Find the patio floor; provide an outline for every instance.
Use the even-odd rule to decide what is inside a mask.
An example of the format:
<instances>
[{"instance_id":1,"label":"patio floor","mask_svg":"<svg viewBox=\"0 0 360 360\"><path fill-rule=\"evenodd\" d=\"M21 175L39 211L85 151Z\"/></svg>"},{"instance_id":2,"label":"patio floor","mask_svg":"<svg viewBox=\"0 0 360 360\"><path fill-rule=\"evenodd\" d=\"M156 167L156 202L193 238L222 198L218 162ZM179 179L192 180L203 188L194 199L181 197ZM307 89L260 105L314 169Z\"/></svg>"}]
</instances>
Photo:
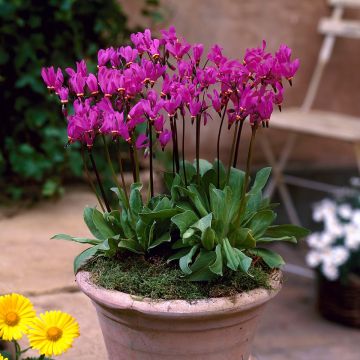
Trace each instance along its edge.
<instances>
[{"instance_id":1,"label":"patio floor","mask_svg":"<svg viewBox=\"0 0 360 360\"><path fill-rule=\"evenodd\" d=\"M0 226L1 230L0 241L1 246L0 259L0 293L19 292L30 297L38 311L57 309L70 313L79 320L82 336L74 342L74 347L60 358L66 360L102 360L106 358L106 353L94 310L89 300L77 290L72 271L72 259L81 250L81 246L69 242L49 240L51 236L59 232L82 236L88 233L82 222L82 210L85 205L93 205L97 202L84 187L69 191L60 201L41 203L30 209L24 210L15 216L8 218L0 214ZM255 342L253 354L260 360L357 360L359 355L360 331L334 324L322 319L316 312L314 303L315 291L313 280L285 273L285 283L284 288L268 307ZM286 248L284 252L289 253L287 260L297 262L297 253Z\"/></svg>"}]
</instances>

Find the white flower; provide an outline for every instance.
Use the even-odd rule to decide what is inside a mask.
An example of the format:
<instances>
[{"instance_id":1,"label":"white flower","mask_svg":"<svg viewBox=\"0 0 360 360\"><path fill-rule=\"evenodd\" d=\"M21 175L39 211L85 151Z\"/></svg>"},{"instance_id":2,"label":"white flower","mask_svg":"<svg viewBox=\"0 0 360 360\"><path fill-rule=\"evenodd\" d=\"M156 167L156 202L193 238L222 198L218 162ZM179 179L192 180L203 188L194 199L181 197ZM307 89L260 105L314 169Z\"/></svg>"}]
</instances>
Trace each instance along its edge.
<instances>
[{"instance_id":1,"label":"white flower","mask_svg":"<svg viewBox=\"0 0 360 360\"><path fill-rule=\"evenodd\" d=\"M350 254L347 248L343 246L336 246L332 248L330 252L330 263L334 265L335 266L339 266L344 264L348 259L350 255Z\"/></svg>"},{"instance_id":2,"label":"white flower","mask_svg":"<svg viewBox=\"0 0 360 360\"><path fill-rule=\"evenodd\" d=\"M359 248L360 244L360 227L359 227L352 223L350 223L345 225L345 243L346 247L352 250L356 250Z\"/></svg>"},{"instance_id":3,"label":"white flower","mask_svg":"<svg viewBox=\"0 0 360 360\"><path fill-rule=\"evenodd\" d=\"M352 223L358 226L359 228L360 226L360 210L358 209L353 212L352 221Z\"/></svg>"},{"instance_id":4,"label":"white flower","mask_svg":"<svg viewBox=\"0 0 360 360\"><path fill-rule=\"evenodd\" d=\"M343 204L339 206L337 211L340 217L346 220L350 219L352 215L352 209L350 205L348 204Z\"/></svg>"},{"instance_id":5,"label":"white flower","mask_svg":"<svg viewBox=\"0 0 360 360\"><path fill-rule=\"evenodd\" d=\"M350 184L355 187L360 187L360 177L352 177L350 180Z\"/></svg>"},{"instance_id":6,"label":"white flower","mask_svg":"<svg viewBox=\"0 0 360 360\"><path fill-rule=\"evenodd\" d=\"M317 222L322 221L327 219L336 215L336 203L329 199L325 199L319 203L314 207L313 216L313 220Z\"/></svg>"},{"instance_id":7,"label":"white flower","mask_svg":"<svg viewBox=\"0 0 360 360\"><path fill-rule=\"evenodd\" d=\"M337 267L331 264L324 263L322 266L322 272L325 277L330 280L335 280L339 277L339 273Z\"/></svg>"},{"instance_id":8,"label":"white flower","mask_svg":"<svg viewBox=\"0 0 360 360\"><path fill-rule=\"evenodd\" d=\"M315 268L320 265L320 264L322 261L322 257L320 252L316 251L310 251L306 256L306 261L309 266L313 268Z\"/></svg>"}]
</instances>

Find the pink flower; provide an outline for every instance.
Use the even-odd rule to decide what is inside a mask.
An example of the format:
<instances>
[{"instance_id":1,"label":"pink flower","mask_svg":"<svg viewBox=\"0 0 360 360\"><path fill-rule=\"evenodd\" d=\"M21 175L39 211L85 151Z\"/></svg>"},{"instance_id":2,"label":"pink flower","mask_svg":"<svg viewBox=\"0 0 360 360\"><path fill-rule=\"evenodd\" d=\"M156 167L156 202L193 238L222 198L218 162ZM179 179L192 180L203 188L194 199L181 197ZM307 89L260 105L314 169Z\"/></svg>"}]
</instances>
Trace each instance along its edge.
<instances>
[{"instance_id":1,"label":"pink flower","mask_svg":"<svg viewBox=\"0 0 360 360\"><path fill-rule=\"evenodd\" d=\"M56 74L54 68L52 65L52 67L46 68L42 68L41 73L41 75L46 85L49 90L56 90L60 88L62 86L64 79L62 72L60 68L57 68Z\"/></svg>"},{"instance_id":2,"label":"pink flower","mask_svg":"<svg viewBox=\"0 0 360 360\"><path fill-rule=\"evenodd\" d=\"M120 47L118 50L119 55L125 60L127 66L128 66L133 63L136 59L138 55L138 50L136 49L131 48L130 46L125 46L127 47Z\"/></svg>"},{"instance_id":3,"label":"pink flower","mask_svg":"<svg viewBox=\"0 0 360 360\"><path fill-rule=\"evenodd\" d=\"M91 73L90 73L87 78L86 80L86 84L88 88L91 95L95 95L98 94L98 81L95 75Z\"/></svg>"},{"instance_id":4,"label":"pink flower","mask_svg":"<svg viewBox=\"0 0 360 360\"><path fill-rule=\"evenodd\" d=\"M165 129L159 136L159 141L162 148L163 151L164 149L171 139L172 137L172 132L167 129Z\"/></svg>"},{"instance_id":5,"label":"pink flower","mask_svg":"<svg viewBox=\"0 0 360 360\"><path fill-rule=\"evenodd\" d=\"M192 118L194 118L200 113L202 106L201 102L200 101L192 100L189 105L189 111Z\"/></svg>"},{"instance_id":6,"label":"pink flower","mask_svg":"<svg viewBox=\"0 0 360 360\"><path fill-rule=\"evenodd\" d=\"M62 104L64 104L68 103L68 101L69 89L65 87L61 87L58 91L58 95L60 100Z\"/></svg>"},{"instance_id":7,"label":"pink flower","mask_svg":"<svg viewBox=\"0 0 360 360\"><path fill-rule=\"evenodd\" d=\"M149 146L149 141L148 137L144 134L140 134L137 138L135 144L136 148L138 149L145 148Z\"/></svg>"},{"instance_id":8,"label":"pink flower","mask_svg":"<svg viewBox=\"0 0 360 360\"><path fill-rule=\"evenodd\" d=\"M199 65L202 54L203 54L204 46L203 44L194 44L193 47L193 57L195 61L196 65Z\"/></svg>"},{"instance_id":9,"label":"pink flower","mask_svg":"<svg viewBox=\"0 0 360 360\"><path fill-rule=\"evenodd\" d=\"M84 89L86 81L86 78L80 73L75 73L75 75L70 78L69 81L69 85L71 90L79 97L84 96Z\"/></svg>"}]
</instances>

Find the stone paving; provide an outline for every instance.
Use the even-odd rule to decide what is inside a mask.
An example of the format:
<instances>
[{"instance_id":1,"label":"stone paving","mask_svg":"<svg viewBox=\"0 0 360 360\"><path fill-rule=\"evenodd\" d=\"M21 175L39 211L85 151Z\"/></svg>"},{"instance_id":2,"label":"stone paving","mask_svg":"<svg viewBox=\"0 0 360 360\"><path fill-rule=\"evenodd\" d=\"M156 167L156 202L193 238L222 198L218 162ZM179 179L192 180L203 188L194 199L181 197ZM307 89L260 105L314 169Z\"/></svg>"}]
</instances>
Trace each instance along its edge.
<instances>
[{"instance_id":1,"label":"stone paving","mask_svg":"<svg viewBox=\"0 0 360 360\"><path fill-rule=\"evenodd\" d=\"M20 292L30 297L38 311L59 309L70 313L78 319L81 329L81 337L75 341L74 347L60 358L66 360L106 360L106 354L95 311L86 296L77 291L72 270L72 261L74 256L82 250L80 245L62 241L49 240L52 235L61 232L82 236L88 233L82 221L82 210L85 205L96 205L96 200L86 189L80 188L68 192L62 199L56 202L42 203L11 218L0 217L0 293ZM255 342L254 353L259 360L355 360L359 358L360 331L333 324L322 319L316 312L314 306L314 284L312 280L285 274L285 287L279 295L268 307Z\"/></svg>"}]
</instances>

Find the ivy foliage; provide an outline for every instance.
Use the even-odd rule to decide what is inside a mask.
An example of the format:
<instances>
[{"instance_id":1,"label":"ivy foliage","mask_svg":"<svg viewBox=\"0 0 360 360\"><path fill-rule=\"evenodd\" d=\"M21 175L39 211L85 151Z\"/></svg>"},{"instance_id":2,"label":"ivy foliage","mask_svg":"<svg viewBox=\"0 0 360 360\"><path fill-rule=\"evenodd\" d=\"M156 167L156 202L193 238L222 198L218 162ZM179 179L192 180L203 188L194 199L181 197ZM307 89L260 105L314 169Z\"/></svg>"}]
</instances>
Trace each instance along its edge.
<instances>
[{"instance_id":1,"label":"ivy foliage","mask_svg":"<svg viewBox=\"0 0 360 360\"><path fill-rule=\"evenodd\" d=\"M83 0L0 0L0 91L2 96L0 138L0 182L5 192L2 196L18 199L24 197L50 197L59 193L61 185L66 178L78 178L82 175L81 158L78 149L63 150L66 140L66 125L60 111L54 111L54 102L58 103L54 96L50 98L40 76L41 68L55 63L60 67L65 68L72 65L79 58L96 58L96 51L111 44L115 46L123 44L131 32L142 29L130 29L124 12L119 2L115 0L102 1L98 0L87 1ZM159 19L156 0L144 0L143 15ZM96 65L89 63L89 68Z\"/></svg>"}]
</instances>

